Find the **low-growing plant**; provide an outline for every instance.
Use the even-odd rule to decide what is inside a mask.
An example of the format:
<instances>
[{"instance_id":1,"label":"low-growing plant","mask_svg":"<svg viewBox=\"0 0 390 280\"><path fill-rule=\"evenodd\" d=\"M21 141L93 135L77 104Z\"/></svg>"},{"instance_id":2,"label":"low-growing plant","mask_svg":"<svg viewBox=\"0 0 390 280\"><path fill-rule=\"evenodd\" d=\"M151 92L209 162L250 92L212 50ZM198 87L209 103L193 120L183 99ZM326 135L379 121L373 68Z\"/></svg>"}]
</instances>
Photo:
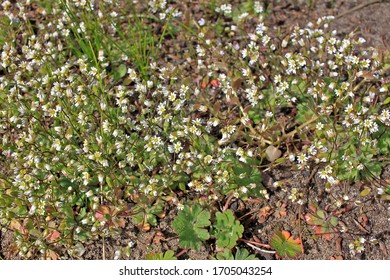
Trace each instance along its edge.
<instances>
[{"instance_id":1,"label":"low-growing plant","mask_svg":"<svg viewBox=\"0 0 390 280\"><path fill-rule=\"evenodd\" d=\"M298 254L302 253L302 242L300 238L295 238L291 236L290 232L284 230L280 231L276 230L274 234L271 239L271 244L270 242L271 247L275 249L278 255L282 257L287 257L287 256L292 258L297 256Z\"/></svg>"},{"instance_id":2,"label":"low-growing plant","mask_svg":"<svg viewBox=\"0 0 390 280\"><path fill-rule=\"evenodd\" d=\"M210 19L194 22L189 15L185 23L180 4L163 1L150 1L121 5L122 1L93 1L57 0L35 8L30 1L5 1L0 19L7 31L1 33L0 124L1 141L0 222L3 231L12 230L17 238L11 251L23 258L61 258L81 258L85 251L84 243L120 233L130 219L143 232L155 227L166 214L166 206L179 208L179 212L171 225L178 235L180 247L197 250L213 236L218 246L237 250L237 241L245 230L230 210L219 212L221 204L231 200L268 199L270 194L262 183L262 170L283 164L297 170L319 170L316 176L323 180L328 191L344 182L371 181L386 200L390 191L378 178L388 162L390 114L388 109L390 84L385 75L389 68L388 53L372 49L362 50L363 39L351 34L343 38L328 30L330 17L321 18L305 27L295 26L290 33L274 32L266 27L267 11L260 1L245 1L239 5L213 2ZM285 232L276 231L272 242L280 255L296 255L298 242ZM337 221L320 209L306 215L312 225L328 234ZM303 202L296 188L290 197L293 202ZM42 16L40 21L32 20L29 9ZM279 205L277 216L285 215L284 205ZM164 48L170 52L165 58L159 57ZM230 38L245 38L233 44Z\"/></svg>"},{"instance_id":3,"label":"low-growing plant","mask_svg":"<svg viewBox=\"0 0 390 280\"><path fill-rule=\"evenodd\" d=\"M216 238L216 244L217 248L226 248L230 249L234 247L238 239L241 238L244 228L237 219L236 220L231 209L223 212L217 212L215 215L215 219L211 231L211 235Z\"/></svg>"},{"instance_id":4,"label":"low-growing plant","mask_svg":"<svg viewBox=\"0 0 390 280\"><path fill-rule=\"evenodd\" d=\"M312 202L308 205L311 212L306 214L305 219L306 223L313 229L315 234L327 240L331 240L337 232L338 218L332 215L330 215L323 210L318 207L319 206Z\"/></svg>"},{"instance_id":5,"label":"low-growing plant","mask_svg":"<svg viewBox=\"0 0 390 280\"><path fill-rule=\"evenodd\" d=\"M224 249L224 251L222 252L218 252L216 255L216 259L219 260L258 260L258 258L254 255L249 253L249 251L245 249L239 248L237 248L234 254L228 249Z\"/></svg>"},{"instance_id":6,"label":"low-growing plant","mask_svg":"<svg viewBox=\"0 0 390 280\"><path fill-rule=\"evenodd\" d=\"M207 240L211 237L208 230L206 227L210 226L210 214L207 210L203 210L197 203L191 207L186 205L183 210L179 212L172 224L173 229L175 230L179 237L179 245L184 248L190 248L195 250L199 250L201 246L203 241Z\"/></svg>"},{"instance_id":7,"label":"low-growing plant","mask_svg":"<svg viewBox=\"0 0 390 280\"><path fill-rule=\"evenodd\" d=\"M148 253L146 256L146 260L177 260L173 251L171 250L169 250L163 253Z\"/></svg>"}]
</instances>

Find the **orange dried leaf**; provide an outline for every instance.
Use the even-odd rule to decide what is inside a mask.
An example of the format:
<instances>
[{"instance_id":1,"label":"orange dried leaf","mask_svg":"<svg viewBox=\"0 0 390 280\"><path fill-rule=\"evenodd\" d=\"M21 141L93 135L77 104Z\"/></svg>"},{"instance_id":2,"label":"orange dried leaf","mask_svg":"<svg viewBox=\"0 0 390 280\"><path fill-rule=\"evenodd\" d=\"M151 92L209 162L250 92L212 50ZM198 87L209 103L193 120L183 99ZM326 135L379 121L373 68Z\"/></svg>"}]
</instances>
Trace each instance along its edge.
<instances>
[{"instance_id":1,"label":"orange dried leaf","mask_svg":"<svg viewBox=\"0 0 390 280\"><path fill-rule=\"evenodd\" d=\"M12 230L16 230L20 231L22 227L19 221L15 220L12 220L10 223L10 229Z\"/></svg>"},{"instance_id":2,"label":"orange dried leaf","mask_svg":"<svg viewBox=\"0 0 390 280\"><path fill-rule=\"evenodd\" d=\"M219 87L219 81L215 79L214 79L210 81L210 85L214 87Z\"/></svg>"},{"instance_id":3,"label":"orange dried leaf","mask_svg":"<svg viewBox=\"0 0 390 280\"><path fill-rule=\"evenodd\" d=\"M258 216L258 222L260 223L264 223L270 215L270 213L271 207L269 206L264 206L266 207L262 207L259 211Z\"/></svg>"},{"instance_id":4,"label":"orange dried leaf","mask_svg":"<svg viewBox=\"0 0 390 280\"><path fill-rule=\"evenodd\" d=\"M57 260L59 259L59 255L55 252L53 250L49 250L49 256L51 260Z\"/></svg>"},{"instance_id":5,"label":"orange dried leaf","mask_svg":"<svg viewBox=\"0 0 390 280\"><path fill-rule=\"evenodd\" d=\"M53 241L59 238L61 234L57 231L54 231L50 233L46 238L48 241Z\"/></svg>"}]
</instances>

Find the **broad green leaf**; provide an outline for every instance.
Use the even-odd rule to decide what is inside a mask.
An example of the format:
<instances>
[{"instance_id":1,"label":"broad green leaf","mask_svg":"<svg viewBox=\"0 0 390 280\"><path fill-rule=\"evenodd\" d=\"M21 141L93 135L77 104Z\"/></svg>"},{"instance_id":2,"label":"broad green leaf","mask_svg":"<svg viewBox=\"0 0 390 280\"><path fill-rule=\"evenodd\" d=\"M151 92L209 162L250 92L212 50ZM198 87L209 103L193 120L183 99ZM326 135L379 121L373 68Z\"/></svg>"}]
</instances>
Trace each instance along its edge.
<instances>
[{"instance_id":1,"label":"broad green leaf","mask_svg":"<svg viewBox=\"0 0 390 280\"><path fill-rule=\"evenodd\" d=\"M218 252L216 256L216 259L219 260L258 260L258 258L254 255L249 253L249 251L245 249L238 248L236 251L236 252L233 256L233 253L228 249L226 249L222 252Z\"/></svg>"},{"instance_id":2,"label":"broad green leaf","mask_svg":"<svg viewBox=\"0 0 390 280\"><path fill-rule=\"evenodd\" d=\"M114 75L115 79L117 79L117 80L122 78L126 75L127 71L127 69L126 65L122 64L118 66L115 70Z\"/></svg>"},{"instance_id":3,"label":"broad green leaf","mask_svg":"<svg viewBox=\"0 0 390 280\"><path fill-rule=\"evenodd\" d=\"M245 249L242 249L238 248L235 254L235 260L258 260L258 258L254 255L249 253L249 251Z\"/></svg>"},{"instance_id":4,"label":"broad green leaf","mask_svg":"<svg viewBox=\"0 0 390 280\"><path fill-rule=\"evenodd\" d=\"M180 211L178 215L173 222L172 226L174 230L179 236L179 244L184 248L190 248L195 250L199 250L202 244L202 242L210 238L208 230L204 228L210 226L210 214L208 211L204 210L197 203L191 207L186 205L182 211Z\"/></svg>"},{"instance_id":5,"label":"broad green leaf","mask_svg":"<svg viewBox=\"0 0 390 280\"><path fill-rule=\"evenodd\" d=\"M241 237L244 230L243 226L242 226L238 220L236 220L231 210L228 210L222 213L217 211L214 225L213 223L212 235L217 239L216 243L217 247L222 248L227 248L232 249L236 244L237 240Z\"/></svg>"},{"instance_id":6,"label":"broad green leaf","mask_svg":"<svg viewBox=\"0 0 390 280\"><path fill-rule=\"evenodd\" d=\"M140 229L144 231L148 231L150 228L150 226L156 226L157 224L157 217L162 217L160 216L164 215L163 205L162 203L158 203L158 204L148 207L144 209L141 206L137 205L133 209L136 213L132 218L134 222Z\"/></svg>"}]
</instances>

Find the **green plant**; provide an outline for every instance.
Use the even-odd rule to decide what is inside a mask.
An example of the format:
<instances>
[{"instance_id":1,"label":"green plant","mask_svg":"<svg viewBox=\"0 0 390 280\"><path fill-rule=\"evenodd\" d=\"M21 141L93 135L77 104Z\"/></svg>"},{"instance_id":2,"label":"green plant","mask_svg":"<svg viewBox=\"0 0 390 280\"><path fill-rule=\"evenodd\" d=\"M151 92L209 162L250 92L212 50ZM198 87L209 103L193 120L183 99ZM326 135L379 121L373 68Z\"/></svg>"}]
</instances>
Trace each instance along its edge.
<instances>
[{"instance_id":1,"label":"green plant","mask_svg":"<svg viewBox=\"0 0 390 280\"><path fill-rule=\"evenodd\" d=\"M147 231L150 230L151 226L157 226L157 218L164 218L165 214L163 207L164 206L162 201L157 201L152 204L150 200L145 201L137 201L137 203L132 210L132 217L133 221L137 226L137 227L143 231Z\"/></svg>"},{"instance_id":2,"label":"green plant","mask_svg":"<svg viewBox=\"0 0 390 280\"><path fill-rule=\"evenodd\" d=\"M177 260L173 251L171 250L169 250L164 253L148 253L146 256L146 260Z\"/></svg>"},{"instance_id":3,"label":"green plant","mask_svg":"<svg viewBox=\"0 0 390 280\"><path fill-rule=\"evenodd\" d=\"M280 231L276 230L274 234L271 239L271 244L270 242L271 247L275 249L278 255L282 257L295 257L299 254L302 253L302 249L301 245L302 241L298 238L294 239L289 232L284 230Z\"/></svg>"},{"instance_id":4,"label":"green plant","mask_svg":"<svg viewBox=\"0 0 390 280\"><path fill-rule=\"evenodd\" d=\"M254 255L249 253L249 251L245 249L239 248L237 248L234 254L231 251L231 250L226 249L222 252L218 252L216 256L216 259L219 260L258 260L258 258Z\"/></svg>"},{"instance_id":5,"label":"green plant","mask_svg":"<svg viewBox=\"0 0 390 280\"><path fill-rule=\"evenodd\" d=\"M190 9L182 10L182 4L163 1L41 1L3 1L0 22L1 75L0 82L0 226L14 232L16 240L10 251L22 258L81 258L85 251L84 243L91 240L96 242L121 233L131 220L142 232L158 225L166 212L176 208L180 210L172 225L179 236L180 247L198 250L212 235L218 247L233 248L245 230L232 211L219 212L221 202L228 206L230 201L267 200L271 195L263 185L262 172L282 165L295 171L309 171L323 180L328 191L339 185L368 181L377 188L383 199L389 199L389 183L378 177L389 162L390 139L389 81L386 77L389 66L389 53L372 49L362 50L364 40L351 34L342 38L328 29L331 18L325 17L303 27L295 26L288 32L268 32L265 19L268 12L260 0L232 4L216 1L201 3L199 14L206 18L195 22ZM337 218L316 206L306 216L308 225L328 239L337 225ZM295 251L287 246L295 240L279 231L273 238L282 255ZM293 203L304 202L303 188L292 188L290 198ZM285 204L275 206L275 218L286 215ZM265 223L272 210L265 208L264 216L256 221ZM374 195L366 188L360 195ZM129 258L129 247L123 252Z\"/></svg>"},{"instance_id":6,"label":"green plant","mask_svg":"<svg viewBox=\"0 0 390 280\"><path fill-rule=\"evenodd\" d=\"M322 210L314 203L312 202L308 205L311 212L306 214L305 217L306 223L313 228L315 234L327 240L331 240L334 236L337 231L338 218L328 214L323 210Z\"/></svg>"},{"instance_id":7,"label":"green plant","mask_svg":"<svg viewBox=\"0 0 390 280\"><path fill-rule=\"evenodd\" d=\"M175 231L179 236L179 245L185 248L190 248L195 250L199 250L201 246L203 241L208 240L210 237L209 233L206 227L210 226L210 214L207 210L203 210L201 206L195 203L192 207L186 205L183 210L179 212L179 213L173 222L172 226Z\"/></svg>"},{"instance_id":8,"label":"green plant","mask_svg":"<svg viewBox=\"0 0 390 280\"><path fill-rule=\"evenodd\" d=\"M218 248L226 248L230 249L234 247L237 241L242 235L244 228L237 219L236 220L231 210L227 210L223 212L216 212L215 219L210 232L212 236L216 238L216 244Z\"/></svg>"}]
</instances>

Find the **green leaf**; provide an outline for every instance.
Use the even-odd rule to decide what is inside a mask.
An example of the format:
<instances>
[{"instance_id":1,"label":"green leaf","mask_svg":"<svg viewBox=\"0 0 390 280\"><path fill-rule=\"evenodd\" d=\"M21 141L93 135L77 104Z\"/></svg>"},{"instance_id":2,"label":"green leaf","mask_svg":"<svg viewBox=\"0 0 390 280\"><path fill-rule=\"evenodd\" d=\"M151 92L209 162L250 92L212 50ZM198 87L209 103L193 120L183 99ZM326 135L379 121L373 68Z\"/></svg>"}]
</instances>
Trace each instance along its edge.
<instances>
[{"instance_id":1,"label":"green leaf","mask_svg":"<svg viewBox=\"0 0 390 280\"><path fill-rule=\"evenodd\" d=\"M202 242L210 238L210 236L207 229L203 229L210 225L210 214L208 211L204 210L197 203L191 207L186 205L182 211L180 211L178 215L175 219L172 224L173 229L179 236L179 245L185 248L190 248L195 250L199 250L202 244Z\"/></svg>"},{"instance_id":2,"label":"green leaf","mask_svg":"<svg viewBox=\"0 0 390 280\"><path fill-rule=\"evenodd\" d=\"M136 205L133 210L137 213L132 217L134 223L141 229L145 231L149 230L151 225L156 227L157 223L157 217L163 214L164 214L163 206L162 202L157 204L150 207L143 208L143 205Z\"/></svg>"},{"instance_id":3,"label":"green leaf","mask_svg":"<svg viewBox=\"0 0 390 280\"><path fill-rule=\"evenodd\" d=\"M126 75L127 71L127 69L126 65L122 64L118 66L115 70L114 74L114 78L117 80L122 78Z\"/></svg>"},{"instance_id":4,"label":"green leaf","mask_svg":"<svg viewBox=\"0 0 390 280\"><path fill-rule=\"evenodd\" d=\"M222 252L217 253L216 258L218 260L258 260L258 258L254 255L249 253L249 251L245 249L240 249L239 247L236 251L235 255L233 255L231 251L228 249L226 249Z\"/></svg>"},{"instance_id":5,"label":"green leaf","mask_svg":"<svg viewBox=\"0 0 390 280\"><path fill-rule=\"evenodd\" d=\"M369 176L376 177L377 177L381 174L382 170L382 167L380 162L376 161L373 160L365 164L365 166L369 172L370 173Z\"/></svg>"},{"instance_id":6,"label":"green leaf","mask_svg":"<svg viewBox=\"0 0 390 280\"><path fill-rule=\"evenodd\" d=\"M249 253L249 251L245 249L242 249L238 248L235 254L235 260L258 260L258 258L254 255Z\"/></svg>"},{"instance_id":7,"label":"green leaf","mask_svg":"<svg viewBox=\"0 0 390 280\"><path fill-rule=\"evenodd\" d=\"M222 213L220 212L216 212L216 217L211 234L217 239L216 243L217 247L222 248L227 248L231 249L235 246L237 241L242 235L244 228L239 221L235 220L233 213L230 209Z\"/></svg>"},{"instance_id":8,"label":"green leaf","mask_svg":"<svg viewBox=\"0 0 390 280\"><path fill-rule=\"evenodd\" d=\"M384 100L383 104L386 105L390 103L390 97L388 97Z\"/></svg>"},{"instance_id":9,"label":"green leaf","mask_svg":"<svg viewBox=\"0 0 390 280\"><path fill-rule=\"evenodd\" d=\"M146 256L146 260L177 260L173 251L171 250L169 250L164 253L158 253L152 254L154 253L148 253Z\"/></svg>"},{"instance_id":10,"label":"green leaf","mask_svg":"<svg viewBox=\"0 0 390 280\"><path fill-rule=\"evenodd\" d=\"M294 239L288 231L283 230L281 231L275 231L270 243L271 247L275 249L277 252L279 256L284 257L288 256L289 257L294 257L298 255L298 254L302 252L301 246L301 242L300 238Z\"/></svg>"},{"instance_id":11,"label":"green leaf","mask_svg":"<svg viewBox=\"0 0 390 280\"><path fill-rule=\"evenodd\" d=\"M72 186L72 181L71 183L70 179L64 177L64 178L59 179L58 182L60 186L64 188L69 188L67 187Z\"/></svg>"},{"instance_id":12,"label":"green leaf","mask_svg":"<svg viewBox=\"0 0 390 280\"><path fill-rule=\"evenodd\" d=\"M364 188L360 193L359 195L362 196L366 196L370 193L371 189L369 188Z\"/></svg>"},{"instance_id":13,"label":"green leaf","mask_svg":"<svg viewBox=\"0 0 390 280\"><path fill-rule=\"evenodd\" d=\"M313 112L307 105L308 104L298 104L297 106L298 112L295 118L295 120L299 123L304 123L312 118Z\"/></svg>"},{"instance_id":14,"label":"green leaf","mask_svg":"<svg viewBox=\"0 0 390 280\"><path fill-rule=\"evenodd\" d=\"M72 208L68 205L64 205L62 209L62 212L66 214L65 215L69 218L73 219L74 215L73 217L73 212Z\"/></svg>"}]
</instances>

